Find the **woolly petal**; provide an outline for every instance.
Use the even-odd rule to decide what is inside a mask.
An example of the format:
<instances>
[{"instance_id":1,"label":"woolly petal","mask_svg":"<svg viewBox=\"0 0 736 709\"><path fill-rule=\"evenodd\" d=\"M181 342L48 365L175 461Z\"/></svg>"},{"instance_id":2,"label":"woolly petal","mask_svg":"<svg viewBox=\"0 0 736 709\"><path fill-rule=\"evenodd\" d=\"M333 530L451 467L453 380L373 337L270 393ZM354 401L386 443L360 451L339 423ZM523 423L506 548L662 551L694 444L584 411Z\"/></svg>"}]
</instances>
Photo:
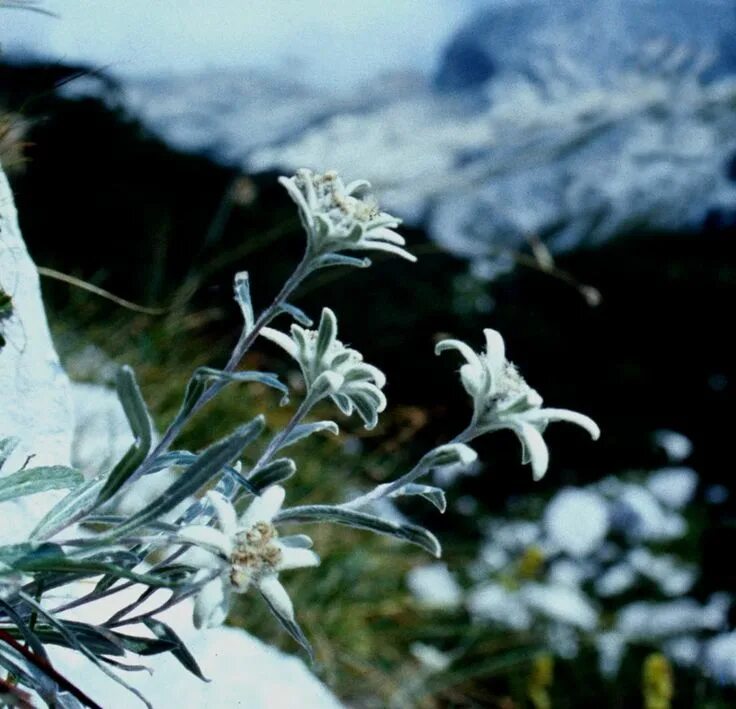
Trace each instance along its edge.
<instances>
[{"instance_id":1,"label":"woolly petal","mask_svg":"<svg viewBox=\"0 0 736 709\"><path fill-rule=\"evenodd\" d=\"M321 361L324 356L334 343L337 335L337 319L333 311L328 307L323 308L317 333L317 339L315 353L315 359Z\"/></svg>"},{"instance_id":2,"label":"woolly petal","mask_svg":"<svg viewBox=\"0 0 736 709\"><path fill-rule=\"evenodd\" d=\"M221 530L228 536L232 536L237 530L237 516L236 511L231 501L219 492L212 490L207 493L206 497L212 505L215 511ZM238 472L240 472L240 462L238 462Z\"/></svg>"},{"instance_id":3,"label":"woolly petal","mask_svg":"<svg viewBox=\"0 0 736 709\"><path fill-rule=\"evenodd\" d=\"M320 557L314 552L309 549L289 547L282 544L280 546L282 554L281 559L277 565L277 570L281 571L299 568L319 566L320 561Z\"/></svg>"},{"instance_id":4,"label":"woolly petal","mask_svg":"<svg viewBox=\"0 0 736 709\"><path fill-rule=\"evenodd\" d=\"M393 244L382 241L366 238L352 248L356 248L368 250L368 249L387 252L397 255L411 262L416 262L417 258L414 255L402 248Z\"/></svg>"},{"instance_id":5,"label":"woolly petal","mask_svg":"<svg viewBox=\"0 0 736 709\"><path fill-rule=\"evenodd\" d=\"M546 472L549 464L549 451L542 435L536 427L532 424L521 421L511 424L512 429L516 433L524 447L524 454L527 455L532 467L533 476L535 481L540 480Z\"/></svg>"},{"instance_id":6,"label":"woolly petal","mask_svg":"<svg viewBox=\"0 0 736 709\"><path fill-rule=\"evenodd\" d=\"M312 384L310 393L321 398L327 396L336 394L340 390L344 383L344 377L340 374L331 371L327 371L321 373Z\"/></svg>"},{"instance_id":7,"label":"woolly petal","mask_svg":"<svg viewBox=\"0 0 736 709\"><path fill-rule=\"evenodd\" d=\"M571 410L550 408L545 408L531 413L531 414L525 418L531 419L531 418L543 420L547 422L563 421L575 424L585 429L591 436L593 440L597 440L600 436L600 428L591 418L585 415Z\"/></svg>"},{"instance_id":8,"label":"woolly petal","mask_svg":"<svg viewBox=\"0 0 736 709\"><path fill-rule=\"evenodd\" d=\"M311 226L313 223L312 211L305 198L301 190L297 187L293 178L288 178L281 176L278 181L287 191L289 195L299 208L307 224Z\"/></svg>"},{"instance_id":9,"label":"woolly petal","mask_svg":"<svg viewBox=\"0 0 736 709\"><path fill-rule=\"evenodd\" d=\"M492 329L488 328L484 330L486 342L486 347L485 358L493 377L497 377L503 369L506 360L504 340L500 333Z\"/></svg>"},{"instance_id":10,"label":"woolly petal","mask_svg":"<svg viewBox=\"0 0 736 709\"><path fill-rule=\"evenodd\" d=\"M203 586L195 598L193 620L195 627L199 629L217 627L223 624L226 619L230 609L231 597L231 590L225 578L216 578Z\"/></svg>"},{"instance_id":11,"label":"woolly petal","mask_svg":"<svg viewBox=\"0 0 736 709\"><path fill-rule=\"evenodd\" d=\"M240 527L246 529L251 527L258 522L263 522L270 524L275 516L280 510L285 498L285 491L283 487L277 485L273 485L266 490L262 495L255 497L240 519Z\"/></svg>"},{"instance_id":12,"label":"woolly petal","mask_svg":"<svg viewBox=\"0 0 736 709\"><path fill-rule=\"evenodd\" d=\"M282 537L279 540L280 544L285 547L309 549L313 546L313 541L309 536L302 534L297 534L295 535L290 535Z\"/></svg>"},{"instance_id":13,"label":"woolly petal","mask_svg":"<svg viewBox=\"0 0 736 709\"><path fill-rule=\"evenodd\" d=\"M461 355L465 358L468 364L478 371L482 371L483 368L480 359L474 350L465 343L459 340L453 339L447 339L437 343L435 347L435 354L438 355L447 350L454 349L459 351Z\"/></svg>"},{"instance_id":14,"label":"woolly petal","mask_svg":"<svg viewBox=\"0 0 736 709\"><path fill-rule=\"evenodd\" d=\"M371 189L371 184L368 180L360 179L350 182L345 188L345 193L348 195L353 195L357 192L362 192L367 191Z\"/></svg>"},{"instance_id":15,"label":"woolly petal","mask_svg":"<svg viewBox=\"0 0 736 709\"><path fill-rule=\"evenodd\" d=\"M263 577L258 583L259 588L261 592L274 607L277 612L293 622L295 621L293 605L285 589L274 573Z\"/></svg>"},{"instance_id":16,"label":"woolly petal","mask_svg":"<svg viewBox=\"0 0 736 709\"><path fill-rule=\"evenodd\" d=\"M400 246L404 246L406 244L406 240L396 232L386 227L376 227L371 229L370 229L368 238L372 240L375 239Z\"/></svg>"},{"instance_id":17,"label":"woolly petal","mask_svg":"<svg viewBox=\"0 0 736 709\"><path fill-rule=\"evenodd\" d=\"M201 525L189 525L181 528L177 534L177 540L183 543L192 544L205 549L223 557L229 557L232 552L233 546L231 537L212 527ZM213 560L213 566L217 565Z\"/></svg>"},{"instance_id":18,"label":"woolly petal","mask_svg":"<svg viewBox=\"0 0 736 709\"><path fill-rule=\"evenodd\" d=\"M298 354L297 347L293 339L287 335L275 329L268 327L263 327L260 332L262 336L278 345L288 353L293 358L298 361Z\"/></svg>"}]
</instances>

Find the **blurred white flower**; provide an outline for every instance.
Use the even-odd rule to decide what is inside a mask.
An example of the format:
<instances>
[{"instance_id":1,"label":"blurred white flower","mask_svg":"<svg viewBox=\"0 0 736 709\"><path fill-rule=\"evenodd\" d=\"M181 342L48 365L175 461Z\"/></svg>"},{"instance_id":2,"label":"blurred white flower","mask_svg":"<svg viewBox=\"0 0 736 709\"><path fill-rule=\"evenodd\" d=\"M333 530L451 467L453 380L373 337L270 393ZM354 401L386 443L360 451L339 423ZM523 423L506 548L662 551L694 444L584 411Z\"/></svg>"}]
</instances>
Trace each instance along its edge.
<instances>
[{"instance_id":1,"label":"blurred white flower","mask_svg":"<svg viewBox=\"0 0 736 709\"><path fill-rule=\"evenodd\" d=\"M537 481L546 473L549 461L549 452L542 435L548 424L555 421L567 421L580 426L589 432L594 440L600 436L600 430L596 423L585 415L565 409L542 408L542 397L525 382L514 365L506 359L504 341L499 332L485 328L486 352L477 353L462 341L450 339L439 342L435 350L437 354L449 349L457 349L467 361L460 369L461 382L473 401L473 416L467 432L468 440L484 433L505 429L510 429L516 434L522 445L524 463L531 463L534 477Z\"/></svg>"},{"instance_id":2,"label":"blurred white flower","mask_svg":"<svg viewBox=\"0 0 736 709\"><path fill-rule=\"evenodd\" d=\"M455 578L450 572L446 564L442 563L436 563L428 565L412 568L407 575L407 584L410 590L419 603L427 608L440 609L452 609L458 607L462 601L462 590Z\"/></svg>"},{"instance_id":3,"label":"blurred white flower","mask_svg":"<svg viewBox=\"0 0 736 709\"><path fill-rule=\"evenodd\" d=\"M607 503L597 492L578 488L568 487L557 493L548 504L544 516L544 523L549 538L563 551L575 557L581 557L589 555L599 547L609 530L609 516Z\"/></svg>"},{"instance_id":4,"label":"blurred white flower","mask_svg":"<svg viewBox=\"0 0 736 709\"><path fill-rule=\"evenodd\" d=\"M291 327L291 337L270 327L263 327L261 334L281 347L297 361L303 374L308 391L316 397L330 396L341 411L348 416L355 410L363 420L366 428L372 428L377 424L378 414L386 408L386 398L381 390L386 382L384 374L375 366L365 363L361 354L337 340L337 318L331 309L323 308L318 330L307 330L294 323Z\"/></svg>"},{"instance_id":5,"label":"blurred white flower","mask_svg":"<svg viewBox=\"0 0 736 709\"><path fill-rule=\"evenodd\" d=\"M692 469L687 467L667 467L654 472L647 480L646 485L650 492L662 503L672 509L680 509L690 502L696 490L698 481L696 472Z\"/></svg>"},{"instance_id":6,"label":"blurred white flower","mask_svg":"<svg viewBox=\"0 0 736 709\"><path fill-rule=\"evenodd\" d=\"M285 494L283 487L271 486L261 496L255 497L239 520L231 501L213 490L206 495L216 511L219 529L209 526L193 524L179 529L178 538L180 542L194 545L211 553L196 557L201 570L197 574L198 580L211 579L203 585L195 600L194 623L197 628L219 626L225 621L230 609L232 593L246 593L251 586L256 586L274 609L281 615L294 621L293 605L286 591L278 579L278 572L296 568L318 566L320 557L308 548L312 541L303 536L280 539L272 521L281 508Z\"/></svg>"},{"instance_id":7,"label":"blurred white flower","mask_svg":"<svg viewBox=\"0 0 736 709\"><path fill-rule=\"evenodd\" d=\"M676 463L680 462L689 457L692 452L693 448L692 442L684 435L674 431L662 429L655 432L654 437L655 441L665 452L669 460Z\"/></svg>"},{"instance_id":8,"label":"blurred white flower","mask_svg":"<svg viewBox=\"0 0 736 709\"><path fill-rule=\"evenodd\" d=\"M367 193L371 184L364 180L355 181L345 185L336 171L328 171L323 174L315 173L307 169L299 169L292 178L280 177L279 181L286 189L299 208L300 218L308 236L308 255L315 257L347 250L375 250L393 253L413 262L417 259L404 249L405 239L392 229L399 226L401 220L385 212L380 211L374 198Z\"/></svg>"},{"instance_id":9,"label":"blurred white flower","mask_svg":"<svg viewBox=\"0 0 736 709\"><path fill-rule=\"evenodd\" d=\"M719 635L709 640L705 645L702 664L704 668L719 684L736 684L736 631Z\"/></svg>"}]
</instances>

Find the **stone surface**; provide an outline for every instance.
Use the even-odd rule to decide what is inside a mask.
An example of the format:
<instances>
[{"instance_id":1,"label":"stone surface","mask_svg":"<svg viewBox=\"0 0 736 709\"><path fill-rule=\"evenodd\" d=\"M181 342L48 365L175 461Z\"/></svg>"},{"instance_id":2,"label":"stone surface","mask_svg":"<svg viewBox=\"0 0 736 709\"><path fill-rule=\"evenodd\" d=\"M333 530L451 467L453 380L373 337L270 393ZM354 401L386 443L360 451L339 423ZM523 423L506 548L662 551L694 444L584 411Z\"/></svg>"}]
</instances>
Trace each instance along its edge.
<instances>
[{"instance_id":1,"label":"stone surface","mask_svg":"<svg viewBox=\"0 0 736 709\"><path fill-rule=\"evenodd\" d=\"M13 314L0 322L6 344L0 351L0 438L18 437L18 447L0 471L0 475L11 474L21 468L29 457L31 467L54 464L69 465L73 430L71 399L68 380L61 366L51 339L42 302L38 274L23 241L11 190L5 174L0 166L0 287L12 296ZM0 504L0 543L13 543L24 539L41 517L64 492L47 492Z\"/></svg>"}]
</instances>

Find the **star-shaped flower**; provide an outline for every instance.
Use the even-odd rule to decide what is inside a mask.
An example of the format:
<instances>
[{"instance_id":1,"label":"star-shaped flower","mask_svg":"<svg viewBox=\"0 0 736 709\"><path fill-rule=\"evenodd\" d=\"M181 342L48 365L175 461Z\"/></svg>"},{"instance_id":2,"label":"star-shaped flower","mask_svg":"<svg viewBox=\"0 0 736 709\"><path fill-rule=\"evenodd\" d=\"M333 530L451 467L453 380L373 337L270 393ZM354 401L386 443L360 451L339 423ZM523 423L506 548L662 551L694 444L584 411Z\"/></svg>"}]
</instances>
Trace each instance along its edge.
<instances>
[{"instance_id":1,"label":"star-shaped flower","mask_svg":"<svg viewBox=\"0 0 736 709\"><path fill-rule=\"evenodd\" d=\"M245 593L253 586L257 587L269 603L280 615L294 622L293 604L278 578L278 572L296 568L318 566L319 556L309 549L312 540L302 535L280 538L272 520L280 510L286 493L281 486L273 486L254 499L239 519L231 502L221 494L211 490L207 495L216 513L219 529L209 526L193 524L179 529L178 540L198 547L210 553L198 556L196 562L201 568L194 580L201 580L215 576L202 586L195 600L194 623L197 628L220 626L230 611L232 593Z\"/></svg>"},{"instance_id":2,"label":"star-shaped flower","mask_svg":"<svg viewBox=\"0 0 736 709\"><path fill-rule=\"evenodd\" d=\"M555 421L567 421L583 427L595 441L601 433L597 424L588 416L566 409L542 408L543 398L526 383L514 365L506 359L503 337L495 330L485 329L486 351L478 354L464 342L452 339L439 342L436 347L436 354L449 349L457 349L467 361L460 369L461 382L473 401L473 416L468 431L467 441L484 433L510 428L522 443L524 463L531 463L535 480L541 479L548 468L549 452L542 435L548 424Z\"/></svg>"},{"instance_id":3,"label":"star-shaped flower","mask_svg":"<svg viewBox=\"0 0 736 709\"><path fill-rule=\"evenodd\" d=\"M299 208L301 221L307 233L309 253L312 257L349 250L377 250L392 253L411 261L417 261L415 257L403 248L406 240L392 229L399 226L401 220L385 212L380 211L374 198L367 193L371 184L364 180L358 180L345 185L337 172L332 170L321 174L300 168L292 178L282 177L278 180L286 189Z\"/></svg>"},{"instance_id":4,"label":"star-shaped flower","mask_svg":"<svg viewBox=\"0 0 736 709\"><path fill-rule=\"evenodd\" d=\"M332 310L323 308L318 330L307 330L295 324L291 326L291 337L275 329L264 327L260 333L280 346L297 361L303 374L308 391L324 391L324 396L329 395L343 413L349 416L355 410L363 420L366 428L372 428L377 424L378 414L386 408L386 398L381 390L387 379L377 367L364 362L361 354L337 340L337 320Z\"/></svg>"}]
</instances>

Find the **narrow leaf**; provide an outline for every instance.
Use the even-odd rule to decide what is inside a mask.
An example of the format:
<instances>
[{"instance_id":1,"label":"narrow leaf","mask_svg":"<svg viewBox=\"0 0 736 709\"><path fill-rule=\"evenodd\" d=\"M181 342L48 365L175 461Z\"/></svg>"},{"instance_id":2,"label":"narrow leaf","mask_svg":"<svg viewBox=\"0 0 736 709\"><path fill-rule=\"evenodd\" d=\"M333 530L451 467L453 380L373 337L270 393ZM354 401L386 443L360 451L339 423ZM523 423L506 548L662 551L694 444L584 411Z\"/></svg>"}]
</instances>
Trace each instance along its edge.
<instances>
[{"instance_id":1,"label":"narrow leaf","mask_svg":"<svg viewBox=\"0 0 736 709\"><path fill-rule=\"evenodd\" d=\"M439 511L444 513L447 507L445 493L442 489L434 486L410 483L391 494L390 497L394 497L418 495L425 498L435 506Z\"/></svg>"},{"instance_id":2,"label":"narrow leaf","mask_svg":"<svg viewBox=\"0 0 736 709\"><path fill-rule=\"evenodd\" d=\"M153 618L144 618L143 623L161 640L172 644L171 654L188 670L200 679L206 682L210 682L210 680L204 676L196 660L179 637L171 627L160 621Z\"/></svg>"},{"instance_id":3,"label":"narrow leaf","mask_svg":"<svg viewBox=\"0 0 736 709\"><path fill-rule=\"evenodd\" d=\"M307 437L316 432L327 431L335 435L339 435L339 427L334 421L321 421L296 425L293 429L284 439L278 449L282 449L295 443Z\"/></svg>"},{"instance_id":4,"label":"narrow leaf","mask_svg":"<svg viewBox=\"0 0 736 709\"><path fill-rule=\"evenodd\" d=\"M407 541L420 547L436 557L441 556L441 547L436 537L429 531L421 527L405 523L397 523L362 512L326 505L311 505L282 510L275 518L275 522L312 522L325 521L371 531L376 533L394 537Z\"/></svg>"},{"instance_id":5,"label":"narrow leaf","mask_svg":"<svg viewBox=\"0 0 736 709\"><path fill-rule=\"evenodd\" d=\"M245 332L248 333L252 330L255 322L250 290L249 279L249 275L245 270L236 274L234 281L235 300L239 304L245 323Z\"/></svg>"},{"instance_id":6,"label":"narrow leaf","mask_svg":"<svg viewBox=\"0 0 736 709\"><path fill-rule=\"evenodd\" d=\"M306 315L306 313L294 305L287 303L282 303L279 308L279 312L288 314L297 322L305 327L313 327L313 320Z\"/></svg>"},{"instance_id":7,"label":"narrow leaf","mask_svg":"<svg viewBox=\"0 0 736 709\"><path fill-rule=\"evenodd\" d=\"M188 497L192 495L216 476L237 457L241 454L242 450L262 432L266 421L260 414L249 423L239 428L231 435L206 449L186 471L181 475L155 500L132 516L128 521L103 536L108 539L119 538L160 517L170 511Z\"/></svg>"},{"instance_id":8,"label":"narrow leaf","mask_svg":"<svg viewBox=\"0 0 736 709\"><path fill-rule=\"evenodd\" d=\"M90 509L93 505L105 483L104 477L99 476L84 483L62 499L44 516L30 535L31 539L42 540L52 536L78 517L81 513Z\"/></svg>"},{"instance_id":9,"label":"narrow leaf","mask_svg":"<svg viewBox=\"0 0 736 709\"><path fill-rule=\"evenodd\" d=\"M306 652L309 658L310 663L314 663L314 654L310 643L303 631L297 622L283 614L268 598L265 594L261 593L261 596L272 613L283 627L291 636Z\"/></svg>"},{"instance_id":10,"label":"narrow leaf","mask_svg":"<svg viewBox=\"0 0 736 709\"><path fill-rule=\"evenodd\" d=\"M150 451L153 442L154 434L153 425L132 369L124 365L118 372L117 379L117 392L135 439L133 443L126 453L109 474L93 507L98 507L113 497L124 485L143 462Z\"/></svg>"},{"instance_id":11,"label":"narrow leaf","mask_svg":"<svg viewBox=\"0 0 736 709\"><path fill-rule=\"evenodd\" d=\"M284 481L292 476L296 470L296 466L292 459L282 458L273 461L254 473L248 478L248 482L259 492L270 486Z\"/></svg>"},{"instance_id":12,"label":"narrow leaf","mask_svg":"<svg viewBox=\"0 0 736 709\"><path fill-rule=\"evenodd\" d=\"M19 441L18 437L7 437L0 440L0 469L10 456L18 445Z\"/></svg>"},{"instance_id":13,"label":"narrow leaf","mask_svg":"<svg viewBox=\"0 0 736 709\"><path fill-rule=\"evenodd\" d=\"M71 468L60 466L46 466L35 468L25 469L16 473L0 478L0 502L41 492L59 489L71 489L83 483L84 479L81 473Z\"/></svg>"}]
</instances>

